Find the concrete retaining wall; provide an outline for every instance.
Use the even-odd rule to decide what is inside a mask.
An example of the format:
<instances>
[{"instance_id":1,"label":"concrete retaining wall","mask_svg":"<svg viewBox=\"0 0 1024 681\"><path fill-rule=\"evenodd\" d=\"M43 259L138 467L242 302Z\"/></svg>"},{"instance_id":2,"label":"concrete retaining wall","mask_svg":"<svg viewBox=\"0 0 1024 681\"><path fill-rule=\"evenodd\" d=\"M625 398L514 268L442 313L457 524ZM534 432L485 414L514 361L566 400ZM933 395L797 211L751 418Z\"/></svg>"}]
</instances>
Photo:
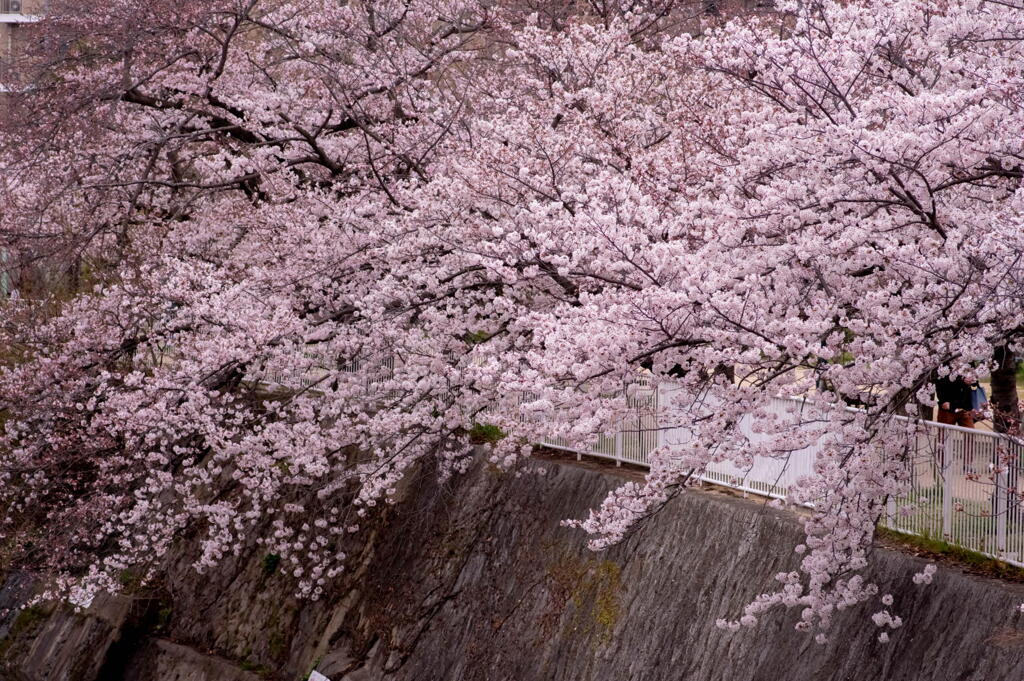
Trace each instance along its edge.
<instances>
[{"instance_id":1,"label":"concrete retaining wall","mask_svg":"<svg viewBox=\"0 0 1024 681\"><path fill-rule=\"evenodd\" d=\"M58 610L0 643L10 679L93 681L103 668L113 681L237 681L305 679L314 666L333 681L430 680L699 681L984 681L1024 679L1024 616L1014 610L1024 599L1024 586L965 575L956 569L940 568L931 587L916 587L909 579L925 562L905 554L877 548L870 576L895 597L895 610L908 624L881 645L868 618L880 606L871 603L838 619L831 642L822 646L792 629L798 613L779 612L753 630L733 635L714 628L715 618L735 616L744 602L769 586L774 573L795 568L798 557L791 551L801 535L794 516L714 492L687 491L626 542L601 555L586 551L581 533L558 526L561 519L582 516L621 480L605 470L542 461L543 472L501 473L483 466L448 486L439 487L428 473L363 538L350 571L333 586L331 599L313 603L295 601L287 577L268 573L258 552L233 560L215 574L197 578L184 563L168 566L167 596L117 618ZM46 647L49 664L29 652ZM155 607L161 607L160 625L152 625Z\"/></svg>"}]
</instances>

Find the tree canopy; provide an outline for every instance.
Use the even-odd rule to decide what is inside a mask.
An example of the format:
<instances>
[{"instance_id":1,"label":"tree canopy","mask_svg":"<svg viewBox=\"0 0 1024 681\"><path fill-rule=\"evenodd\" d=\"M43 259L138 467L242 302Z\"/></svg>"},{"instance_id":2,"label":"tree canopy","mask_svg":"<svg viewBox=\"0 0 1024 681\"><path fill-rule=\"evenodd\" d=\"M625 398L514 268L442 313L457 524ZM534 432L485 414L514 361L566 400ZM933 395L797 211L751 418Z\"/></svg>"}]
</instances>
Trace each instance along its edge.
<instances>
[{"instance_id":1,"label":"tree canopy","mask_svg":"<svg viewBox=\"0 0 1024 681\"><path fill-rule=\"evenodd\" d=\"M196 568L209 569L253 537L282 557L300 592L318 598L346 563L342 541L374 506L394 498L412 467L430 464L443 476L462 471L480 450L499 466L514 467L543 436L585 442L614 427L626 407L622 390L644 370L673 393L660 420L693 432L689 444L656 450L648 480L619 489L581 525L598 548L618 539L711 461L788 456L804 437L825 437L826 449L794 499L814 502L801 564L735 622L749 625L772 606L802 607L801 628L823 633L835 612L877 593L860 576L885 499L908 489L908 429L894 417L929 399L932 372L961 374L990 361L995 347L1019 348L1024 329L1024 137L1024 9L1014 0L791 0L724 20L672 0L559 3L464 0L155 0L110 0L99 7L58 0L33 30L18 95L7 98L0 134L0 241L22 270L72 272L73 291L59 301L1 306L0 347L9 348L0 376L0 502L4 551L17 563L61 575L64 588L81 600L131 566L151 575L174 541L187 533L202 537ZM740 415L762 411L773 394L802 395L817 385L829 386L817 399L817 430L780 428L756 447L739 430ZM484 422L507 436L479 446L471 434Z\"/></svg>"}]
</instances>

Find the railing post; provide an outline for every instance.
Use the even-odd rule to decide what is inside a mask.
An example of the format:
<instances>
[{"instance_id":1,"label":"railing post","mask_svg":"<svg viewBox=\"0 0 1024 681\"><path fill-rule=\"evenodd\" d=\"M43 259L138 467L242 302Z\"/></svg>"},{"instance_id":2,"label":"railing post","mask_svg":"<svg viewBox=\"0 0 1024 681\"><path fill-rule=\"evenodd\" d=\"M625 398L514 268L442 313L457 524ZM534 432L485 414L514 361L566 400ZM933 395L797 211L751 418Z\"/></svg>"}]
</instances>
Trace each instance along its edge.
<instances>
[{"instance_id":1,"label":"railing post","mask_svg":"<svg viewBox=\"0 0 1024 681\"><path fill-rule=\"evenodd\" d=\"M953 487L952 483L953 471L953 440L956 433L951 429L939 429L939 435L942 439L942 490L943 494L942 507L943 536L947 541L951 541L953 532Z\"/></svg>"},{"instance_id":2,"label":"railing post","mask_svg":"<svg viewBox=\"0 0 1024 681\"><path fill-rule=\"evenodd\" d=\"M886 506L886 511L885 526L892 528L896 528L897 505L894 495L889 495Z\"/></svg>"},{"instance_id":3,"label":"railing post","mask_svg":"<svg viewBox=\"0 0 1024 681\"><path fill-rule=\"evenodd\" d=\"M617 467L621 466L623 450L623 434L621 429L617 429L615 435L615 461Z\"/></svg>"},{"instance_id":4,"label":"railing post","mask_svg":"<svg viewBox=\"0 0 1024 681\"><path fill-rule=\"evenodd\" d=\"M995 477L995 506L994 510L996 515L996 552L1001 555L1006 552L1007 528L1007 517L1008 513L1007 502L1007 494L1008 484L1006 471L997 463L997 473Z\"/></svg>"},{"instance_id":5,"label":"railing post","mask_svg":"<svg viewBox=\"0 0 1024 681\"><path fill-rule=\"evenodd\" d=\"M664 446L665 436L661 426L662 419L661 416L662 393L663 387L660 383L656 385L653 398L653 407L652 411L653 415L653 426L655 429L655 449L659 449Z\"/></svg>"}]
</instances>

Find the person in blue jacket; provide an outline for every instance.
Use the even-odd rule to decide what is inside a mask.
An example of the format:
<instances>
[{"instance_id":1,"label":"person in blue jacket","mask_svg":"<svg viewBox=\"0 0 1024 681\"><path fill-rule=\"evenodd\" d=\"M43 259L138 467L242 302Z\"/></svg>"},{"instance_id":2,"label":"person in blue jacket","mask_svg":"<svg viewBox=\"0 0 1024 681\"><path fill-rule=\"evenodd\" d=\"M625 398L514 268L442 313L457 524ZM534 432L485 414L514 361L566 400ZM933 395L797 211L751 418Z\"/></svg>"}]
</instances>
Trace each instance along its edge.
<instances>
[{"instance_id":1,"label":"person in blue jacket","mask_svg":"<svg viewBox=\"0 0 1024 681\"><path fill-rule=\"evenodd\" d=\"M979 382L975 379L970 383L971 387L971 396L972 408L975 413L975 420L983 420L987 417L985 413L988 407L987 395Z\"/></svg>"}]
</instances>

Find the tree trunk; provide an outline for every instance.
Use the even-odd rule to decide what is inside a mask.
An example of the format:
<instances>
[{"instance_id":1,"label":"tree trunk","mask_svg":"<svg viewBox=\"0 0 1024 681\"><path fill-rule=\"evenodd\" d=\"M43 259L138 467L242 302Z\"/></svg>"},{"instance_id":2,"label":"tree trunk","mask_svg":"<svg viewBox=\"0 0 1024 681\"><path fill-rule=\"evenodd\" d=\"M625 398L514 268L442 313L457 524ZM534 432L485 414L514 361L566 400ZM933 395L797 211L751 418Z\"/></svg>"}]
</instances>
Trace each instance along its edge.
<instances>
[{"instance_id":1,"label":"tree trunk","mask_svg":"<svg viewBox=\"0 0 1024 681\"><path fill-rule=\"evenodd\" d=\"M923 385L927 385L934 395L934 387L935 373L934 370L919 378L912 387L900 389L889 399L886 412L902 415L909 415L907 405L912 404L918 418L922 420L935 420L934 408L918 400L917 395L919 388Z\"/></svg>"},{"instance_id":2,"label":"tree trunk","mask_svg":"<svg viewBox=\"0 0 1024 681\"><path fill-rule=\"evenodd\" d=\"M996 431L1003 433L1017 431L1020 421L1020 411L1017 394L1016 374L1017 362L1015 353L1006 346L999 346L994 353L994 358L996 365L991 374L991 389L990 402L993 412L993 426Z\"/></svg>"}]
</instances>

